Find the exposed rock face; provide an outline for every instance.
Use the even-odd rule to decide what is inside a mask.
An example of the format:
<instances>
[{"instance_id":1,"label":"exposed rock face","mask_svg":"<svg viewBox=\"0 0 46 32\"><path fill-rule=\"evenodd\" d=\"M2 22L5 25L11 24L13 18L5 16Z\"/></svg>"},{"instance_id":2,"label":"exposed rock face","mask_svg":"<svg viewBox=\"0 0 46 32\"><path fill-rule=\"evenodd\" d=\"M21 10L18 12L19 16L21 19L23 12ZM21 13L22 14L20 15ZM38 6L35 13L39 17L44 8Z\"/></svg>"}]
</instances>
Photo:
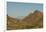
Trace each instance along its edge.
<instances>
[{"instance_id":1,"label":"exposed rock face","mask_svg":"<svg viewBox=\"0 0 46 32\"><path fill-rule=\"evenodd\" d=\"M37 11L36 11L32 14L30 14L23 19L22 21L24 21L28 22L26 21L31 22L36 22L41 19L42 21L43 17L43 14L41 12Z\"/></svg>"}]
</instances>

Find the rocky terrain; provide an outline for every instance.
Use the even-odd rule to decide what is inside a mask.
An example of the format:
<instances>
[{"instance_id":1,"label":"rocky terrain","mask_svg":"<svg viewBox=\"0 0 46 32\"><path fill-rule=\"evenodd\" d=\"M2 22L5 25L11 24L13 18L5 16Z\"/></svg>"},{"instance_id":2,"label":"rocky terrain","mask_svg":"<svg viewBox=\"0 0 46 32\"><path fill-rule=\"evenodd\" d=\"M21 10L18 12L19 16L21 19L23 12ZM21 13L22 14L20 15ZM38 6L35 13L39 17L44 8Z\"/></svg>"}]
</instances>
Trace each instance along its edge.
<instances>
[{"instance_id":1,"label":"rocky terrain","mask_svg":"<svg viewBox=\"0 0 46 32\"><path fill-rule=\"evenodd\" d=\"M39 28L43 28L43 13L39 11L35 11L34 13L30 13L28 16L24 17L25 18L21 20L14 18L13 18L7 15L7 30L11 30L20 29L34 29Z\"/></svg>"}]
</instances>

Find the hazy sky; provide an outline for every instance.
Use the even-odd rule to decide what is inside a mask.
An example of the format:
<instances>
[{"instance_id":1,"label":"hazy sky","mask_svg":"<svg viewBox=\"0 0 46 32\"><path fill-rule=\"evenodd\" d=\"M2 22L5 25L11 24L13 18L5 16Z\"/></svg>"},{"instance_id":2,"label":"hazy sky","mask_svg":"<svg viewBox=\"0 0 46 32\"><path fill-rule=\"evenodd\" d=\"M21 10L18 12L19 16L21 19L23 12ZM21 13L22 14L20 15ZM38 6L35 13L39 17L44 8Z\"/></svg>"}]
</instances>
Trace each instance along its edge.
<instances>
[{"instance_id":1,"label":"hazy sky","mask_svg":"<svg viewBox=\"0 0 46 32\"><path fill-rule=\"evenodd\" d=\"M43 9L43 4L37 3L25 3L13 2L7 2L7 7L8 15L14 17L18 17L19 15L19 17L28 15L31 11L38 10L42 11Z\"/></svg>"}]
</instances>

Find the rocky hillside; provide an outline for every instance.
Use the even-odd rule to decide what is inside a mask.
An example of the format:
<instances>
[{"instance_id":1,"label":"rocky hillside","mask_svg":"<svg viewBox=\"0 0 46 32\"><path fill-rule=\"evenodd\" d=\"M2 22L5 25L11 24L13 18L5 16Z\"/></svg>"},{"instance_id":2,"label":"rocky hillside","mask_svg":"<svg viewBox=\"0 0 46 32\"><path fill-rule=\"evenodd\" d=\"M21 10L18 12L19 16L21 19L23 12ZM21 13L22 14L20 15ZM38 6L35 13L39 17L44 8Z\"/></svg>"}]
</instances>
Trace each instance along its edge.
<instances>
[{"instance_id":1,"label":"rocky hillside","mask_svg":"<svg viewBox=\"0 0 46 32\"><path fill-rule=\"evenodd\" d=\"M31 21L31 23L36 22L40 22L38 21L43 20L43 16L42 12L36 11L32 14L30 14L23 19L22 21L30 23Z\"/></svg>"},{"instance_id":2,"label":"rocky hillside","mask_svg":"<svg viewBox=\"0 0 46 32\"><path fill-rule=\"evenodd\" d=\"M39 11L35 11L34 13L30 14L23 19L21 20L16 19L11 17L7 15L7 28L8 30L15 29L27 29L31 28L29 29L34 28L42 28L43 26L43 13Z\"/></svg>"}]
</instances>

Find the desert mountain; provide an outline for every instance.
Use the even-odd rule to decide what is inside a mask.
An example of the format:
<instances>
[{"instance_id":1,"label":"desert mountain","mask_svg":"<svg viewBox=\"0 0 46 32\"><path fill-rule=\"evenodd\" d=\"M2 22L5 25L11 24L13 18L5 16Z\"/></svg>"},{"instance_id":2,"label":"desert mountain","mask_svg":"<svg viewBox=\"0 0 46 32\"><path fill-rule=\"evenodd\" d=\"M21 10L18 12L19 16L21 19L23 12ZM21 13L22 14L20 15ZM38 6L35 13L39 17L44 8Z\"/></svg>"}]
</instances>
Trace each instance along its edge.
<instances>
[{"instance_id":1,"label":"desert mountain","mask_svg":"<svg viewBox=\"0 0 46 32\"><path fill-rule=\"evenodd\" d=\"M38 21L43 20L43 13L39 11L36 11L32 14L30 14L23 19L22 21L24 21L25 23L25 21L30 23L31 22L38 22L36 21L40 22Z\"/></svg>"},{"instance_id":2,"label":"desert mountain","mask_svg":"<svg viewBox=\"0 0 46 32\"><path fill-rule=\"evenodd\" d=\"M6 29L18 29L31 28L42 28L43 26L43 13L39 11L35 11L34 13L30 14L23 19L21 20L19 20L15 18L13 18L7 15L7 26L8 28Z\"/></svg>"},{"instance_id":3,"label":"desert mountain","mask_svg":"<svg viewBox=\"0 0 46 32\"><path fill-rule=\"evenodd\" d=\"M36 25L34 24L39 25L42 27L43 27L43 13L39 11L36 11L32 14L30 14L23 19L22 21L29 24Z\"/></svg>"}]
</instances>

